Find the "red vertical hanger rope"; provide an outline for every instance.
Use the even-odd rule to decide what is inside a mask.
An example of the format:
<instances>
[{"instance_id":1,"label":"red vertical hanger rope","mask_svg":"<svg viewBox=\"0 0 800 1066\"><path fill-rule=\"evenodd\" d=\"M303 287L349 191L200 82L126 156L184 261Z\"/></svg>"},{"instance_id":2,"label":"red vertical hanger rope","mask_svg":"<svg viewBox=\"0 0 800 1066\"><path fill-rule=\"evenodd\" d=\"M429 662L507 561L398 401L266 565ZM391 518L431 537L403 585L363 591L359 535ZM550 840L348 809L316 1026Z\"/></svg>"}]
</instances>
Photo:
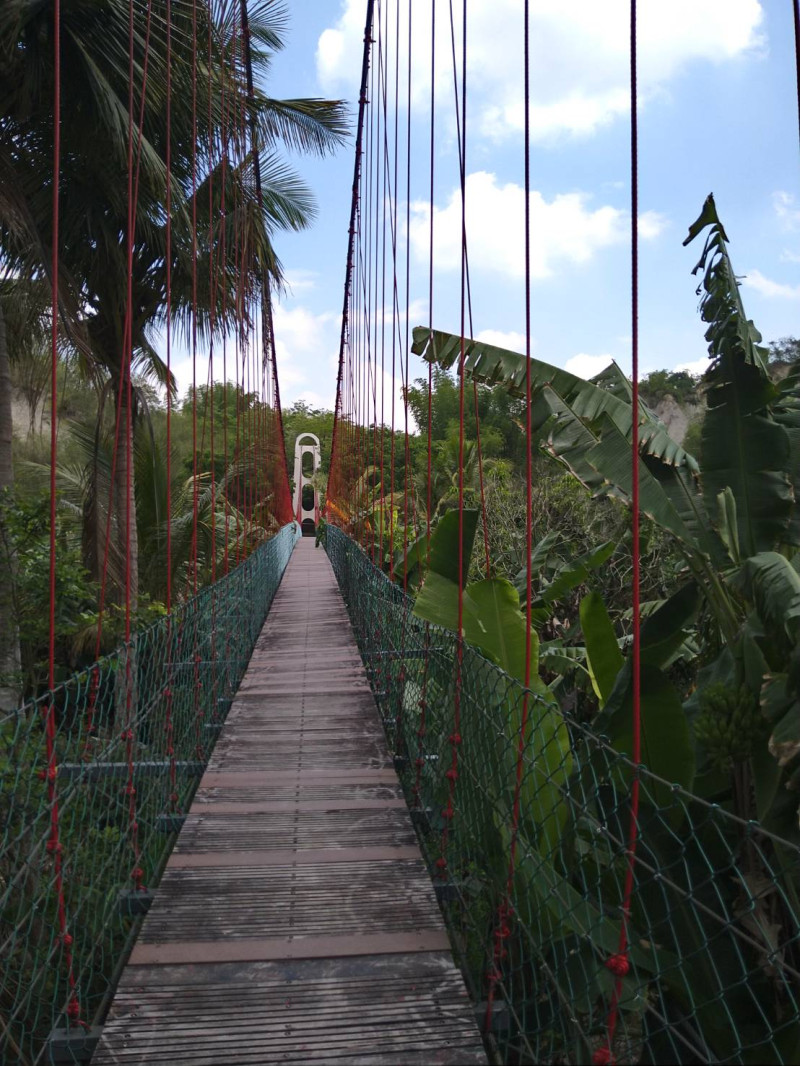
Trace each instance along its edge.
<instances>
[{"instance_id":1,"label":"red vertical hanger rope","mask_svg":"<svg viewBox=\"0 0 800 1066\"><path fill-rule=\"evenodd\" d=\"M122 364L116 396L116 410L104 538L95 640L95 662L100 658L101 651L110 555L112 520L114 512L116 478L123 413L126 379ZM146 92L149 62L149 50L152 22L152 0L148 0L144 50L142 84L137 132L137 150L132 192L128 200L129 215L136 218ZM94 723L94 713L100 678L99 669L93 669L87 708L85 751L89 752ZM123 352L121 364L125 362L124 350L128 343L131 309L130 302L126 300L125 317L123 328ZM131 79L129 90L131 101L133 83Z\"/></svg>"},{"instance_id":2,"label":"red vertical hanger rope","mask_svg":"<svg viewBox=\"0 0 800 1066\"><path fill-rule=\"evenodd\" d=\"M430 175L428 211L429 215L429 258L428 267L429 329L432 344L433 337L434 289L434 246L435 146L435 96L436 74L436 0L432 0L431 15L431 77L429 167ZM428 553L431 533L432 489L432 395L433 383L432 362L428 365L426 477L426 544Z\"/></svg>"},{"instance_id":3,"label":"red vertical hanger rope","mask_svg":"<svg viewBox=\"0 0 800 1066\"><path fill-rule=\"evenodd\" d=\"M631 187L631 270L632 406L634 414L632 433L632 621L633 639L632 654L633 694L632 709L633 743L632 758L634 769L630 800L630 816L626 856L627 861L622 900L620 930L617 952L606 960L606 966L615 977L615 983L609 1006L606 1043L594 1051L593 1062L599 1066L615 1063L613 1049L624 976L629 972L629 923L635 876L640 786L638 770L641 758L641 725L640 556L639 471L639 371L638 290L638 131L637 86L637 0L630 0L630 97L631 119L630 131Z\"/></svg>"},{"instance_id":4,"label":"red vertical hanger rope","mask_svg":"<svg viewBox=\"0 0 800 1066\"><path fill-rule=\"evenodd\" d=\"M489 983L485 1021L485 1031L490 1032L497 984L502 978L500 966L507 953L504 942L510 934L510 922L514 916L512 903L521 808L521 793L527 744L530 709L530 689L532 665L532 553L533 541L532 518L532 450L533 440L531 410L531 255L530 168L530 35L529 0L525 0L523 11L524 24L523 41L524 76L524 277L526 359L525 388L526 492L526 610L524 687L516 756L508 864L504 896L499 906L494 936L492 966L488 976Z\"/></svg>"},{"instance_id":5,"label":"red vertical hanger rope","mask_svg":"<svg viewBox=\"0 0 800 1066\"><path fill-rule=\"evenodd\" d=\"M465 419L465 383L464 379L466 310L466 184L465 180L467 112L467 0L462 1L462 60L461 73L462 83L461 106L461 157L462 163L460 179L461 201L461 243L460 324L459 380L458 515L458 593L453 724L449 740L451 751L450 767L445 773L448 783L448 801L442 812L443 824L440 858L435 861L440 876L444 878L448 867L447 854L450 827L455 814L454 802L458 772L458 754L462 739L460 731L463 648L464 572L465 568L464 539L465 486L464 477Z\"/></svg>"},{"instance_id":6,"label":"red vertical hanger rope","mask_svg":"<svg viewBox=\"0 0 800 1066\"><path fill-rule=\"evenodd\" d=\"M404 475L403 498L404 502L403 585L404 592L408 593L408 533L409 529L408 510L410 488L411 456L409 426L409 397L410 381L409 377L410 329L410 285L411 169L412 133L411 119L412 67L411 63L413 34L412 3L408 4L406 115L406 207L405 230L406 237L405 250L405 326L404 345L405 367L403 397L404 431ZM414 526L417 527L417 511L415 494L412 506L414 511Z\"/></svg>"},{"instance_id":7,"label":"red vertical hanger rope","mask_svg":"<svg viewBox=\"0 0 800 1066\"><path fill-rule=\"evenodd\" d=\"M58 298L59 270L61 137L61 17L60 0L53 0L53 46L54 50L52 214L51 305L51 388L49 590L48 681L50 691L44 711L44 726L47 767L45 771L50 821L47 851L52 857L56 900L58 938L62 947L68 990L66 1010L67 1024L81 1024L81 1011L74 971L73 937L68 928L57 785L58 774L56 744L57 726L53 691L55 687L56 601L56 493L58 370Z\"/></svg>"},{"instance_id":8,"label":"red vertical hanger rope","mask_svg":"<svg viewBox=\"0 0 800 1066\"><path fill-rule=\"evenodd\" d=\"M353 366L354 346L358 348L358 341L350 327L350 310L352 298L357 226L357 220L360 214L360 193L363 165L365 124L374 10L374 0L368 0L364 33L364 43L356 136L354 173L351 197L351 208L348 235L348 243L337 376L337 382L330 464L331 480L329 495L343 496L346 487L341 481L341 423L344 414L350 424L352 432L350 448L356 453L358 435L356 429L358 418L356 397L358 390L357 372ZM350 410L346 411L346 395L343 391L346 354L350 368L350 385L351 389Z\"/></svg>"},{"instance_id":9,"label":"red vertical hanger rope","mask_svg":"<svg viewBox=\"0 0 800 1066\"><path fill-rule=\"evenodd\" d=\"M174 743L172 672L172 626L172 495L171 490L172 468L172 410L173 406L171 357L172 349L172 124L172 0L166 0L166 139L165 152L166 174L165 204L166 218L166 252L165 259L166 281L166 359L167 363L166 430L166 580L167 640L168 655L166 666L168 671L165 693L165 731L166 751L169 762L169 811L176 813L178 808L177 772Z\"/></svg>"}]
</instances>

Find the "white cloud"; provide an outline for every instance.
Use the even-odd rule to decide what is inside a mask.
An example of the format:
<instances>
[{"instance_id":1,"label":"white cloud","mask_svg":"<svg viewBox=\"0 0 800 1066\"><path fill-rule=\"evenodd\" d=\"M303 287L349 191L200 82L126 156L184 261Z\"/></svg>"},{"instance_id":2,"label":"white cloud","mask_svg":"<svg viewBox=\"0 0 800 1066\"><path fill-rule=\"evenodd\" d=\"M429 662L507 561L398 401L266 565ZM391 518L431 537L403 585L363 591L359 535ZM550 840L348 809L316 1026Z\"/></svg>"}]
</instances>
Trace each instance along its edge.
<instances>
[{"instance_id":1,"label":"white cloud","mask_svg":"<svg viewBox=\"0 0 800 1066\"><path fill-rule=\"evenodd\" d=\"M525 353L526 349L526 337L524 333L513 331L502 331L490 329L484 329L478 333L475 339L482 342L519 353Z\"/></svg>"},{"instance_id":2,"label":"white cloud","mask_svg":"<svg viewBox=\"0 0 800 1066\"><path fill-rule=\"evenodd\" d=\"M321 381L334 381L338 362L339 330L340 316L332 312L314 313L302 306L289 307L281 303L276 303L273 313L277 361L282 403L287 406L299 398L307 398L311 403L312 389Z\"/></svg>"},{"instance_id":3,"label":"white cloud","mask_svg":"<svg viewBox=\"0 0 800 1066\"><path fill-rule=\"evenodd\" d=\"M654 239L661 235L668 226L669 223L666 217L655 211L647 211L638 216L638 233L640 239Z\"/></svg>"},{"instance_id":4,"label":"white cloud","mask_svg":"<svg viewBox=\"0 0 800 1066\"><path fill-rule=\"evenodd\" d=\"M294 295L300 292L306 292L314 289L319 275L317 271L302 269L289 269L285 274L284 281L289 294Z\"/></svg>"},{"instance_id":5,"label":"white cloud","mask_svg":"<svg viewBox=\"0 0 800 1066\"><path fill-rule=\"evenodd\" d=\"M564 369L571 373L583 378L588 379L598 374L613 362L613 356L609 354L593 355L582 353L578 353L566 362Z\"/></svg>"},{"instance_id":6,"label":"white cloud","mask_svg":"<svg viewBox=\"0 0 800 1066\"><path fill-rule=\"evenodd\" d=\"M800 210L797 206L794 195L782 190L779 190L773 193L773 207L778 218L781 221L783 228L789 231L795 231L800 225Z\"/></svg>"},{"instance_id":7,"label":"white cloud","mask_svg":"<svg viewBox=\"0 0 800 1066\"><path fill-rule=\"evenodd\" d=\"M708 368L710 359L706 356L694 361L682 363L675 366L675 371L684 371L694 375L702 375Z\"/></svg>"},{"instance_id":8,"label":"white cloud","mask_svg":"<svg viewBox=\"0 0 800 1066\"><path fill-rule=\"evenodd\" d=\"M792 250L785 249L780 256L781 261L793 263L800 263L800 254L790 251Z\"/></svg>"},{"instance_id":9,"label":"white cloud","mask_svg":"<svg viewBox=\"0 0 800 1066\"><path fill-rule=\"evenodd\" d=\"M540 139L562 134L587 135L628 112L628 0L531 0L532 137ZM669 5L647 0L640 4L638 35L640 66L639 92L643 101L661 89L692 62L722 63L759 48L764 43L760 30L764 8L759 0L672 0ZM519 0L470 0L468 19L468 70L471 111L475 125L487 138L498 139L518 132L523 128L522 85L523 6ZM318 75L325 92L345 91L355 97L363 44L364 0L344 0L339 19L320 36L317 52ZM414 31L412 105L427 108L430 92L430 48L431 0L413 0ZM437 98L452 110L452 65L450 57L450 26L446 17L437 17ZM401 27L406 28L409 0L399 0ZM456 51L461 55L461 29L456 16ZM405 43L401 43L400 66L405 69Z\"/></svg>"},{"instance_id":10,"label":"white cloud","mask_svg":"<svg viewBox=\"0 0 800 1066\"><path fill-rule=\"evenodd\" d=\"M335 402L335 390L323 393L308 389L305 389L292 394L291 399L288 404L282 393L282 407L287 407L298 401L302 401L311 408L333 410Z\"/></svg>"},{"instance_id":11,"label":"white cloud","mask_svg":"<svg viewBox=\"0 0 800 1066\"><path fill-rule=\"evenodd\" d=\"M742 279L743 285L754 290L769 299L783 299L800 300L800 285L793 285L777 282L770 279L757 270L753 270Z\"/></svg>"},{"instance_id":12,"label":"white cloud","mask_svg":"<svg viewBox=\"0 0 800 1066\"><path fill-rule=\"evenodd\" d=\"M558 262L585 263L601 248L622 243L629 239L629 220L626 211L607 205L591 209L589 195L579 192L559 194L549 201L537 190L530 195L531 215L531 274L534 279L549 278ZM488 270L516 279L524 277L524 189L515 183L498 185L495 174L480 171L468 175L466 184L467 210L466 220L470 265L473 271ZM455 189L444 207L434 206L434 241L436 266L441 269L458 269L461 259L461 205L460 190ZM427 259L430 234L430 205L422 200L411 204L410 240L415 254L421 261ZM645 239L657 237L667 223L656 212L648 212L640 217L640 236Z\"/></svg>"}]
</instances>

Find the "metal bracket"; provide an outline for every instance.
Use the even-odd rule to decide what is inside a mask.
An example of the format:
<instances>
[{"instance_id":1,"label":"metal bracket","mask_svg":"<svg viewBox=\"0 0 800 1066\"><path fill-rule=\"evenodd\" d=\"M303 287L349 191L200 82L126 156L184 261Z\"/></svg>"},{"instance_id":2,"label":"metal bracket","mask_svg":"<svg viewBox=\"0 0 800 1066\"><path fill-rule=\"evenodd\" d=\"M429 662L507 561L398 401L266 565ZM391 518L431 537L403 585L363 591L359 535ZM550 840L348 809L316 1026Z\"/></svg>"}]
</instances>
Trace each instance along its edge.
<instances>
[{"instance_id":1,"label":"metal bracket","mask_svg":"<svg viewBox=\"0 0 800 1066\"><path fill-rule=\"evenodd\" d=\"M149 890L136 891L130 890L124 890L119 893L118 898L118 906L120 914L126 917L139 917L147 914L154 899L154 893Z\"/></svg>"},{"instance_id":2,"label":"metal bracket","mask_svg":"<svg viewBox=\"0 0 800 1066\"><path fill-rule=\"evenodd\" d=\"M452 882L440 882L434 883L434 887L438 903L453 902L459 900L459 893L458 886Z\"/></svg>"},{"instance_id":3,"label":"metal bracket","mask_svg":"<svg viewBox=\"0 0 800 1066\"><path fill-rule=\"evenodd\" d=\"M432 809L428 807L410 808L410 814L413 825L423 834L429 833L431 829L430 817L432 813Z\"/></svg>"},{"instance_id":4,"label":"metal bracket","mask_svg":"<svg viewBox=\"0 0 800 1066\"><path fill-rule=\"evenodd\" d=\"M102 778L126 779L130 769L127 762L105 762L85 763L81 762L58 764L58 777L70 780L78 779L95 780ZM161 761L138 761L133 764L134 776L152 776L169 773L173 764L168 760ZM204 763L197 761L176 761L173 766L177 772L193 776L202 776L205 769Z\"/></svg>"},{"instance_id":5,"label":"metal bracket","mask_svg":"<svg viewBox=\"0 0 800 1066\"><path fill-rule=\"evenodd\" d=\"M47 1041L44 1061L58 1066L62 1064L83 1063L89 1063L96 1049L102 1033L102 1027L92 1027L88 1029L78 1026L74 1026L70 1028L55 1028L51 1031Z\"/></svg>"},{"instance_id":6,"label":"metal bracket","mask_svg":"<svg viewBox=\"0 0 800 1066\"><path fill-rule=\"evenodd\" d=\"M155 826L156 830L161 833L166 834L179 833L185 823L186 814L179 814L161 813L156 817Z\"/></svg>"},{"instance_id":7,"label":"metal bracket","mask_svg":"<svg viewBox=\"0 0 800 1066\"><path fill-rule=\"evenodd\" d=\"M496 997L493 1001L490 1032L496 1035L509 1033L511 1029L511 1017L508 1005L504 999ZM488 1001L481 1001L475 1005L474 1009L479 1028L484 1032L485 1021L488 1005Z\"/></svg>"}]
</instances>

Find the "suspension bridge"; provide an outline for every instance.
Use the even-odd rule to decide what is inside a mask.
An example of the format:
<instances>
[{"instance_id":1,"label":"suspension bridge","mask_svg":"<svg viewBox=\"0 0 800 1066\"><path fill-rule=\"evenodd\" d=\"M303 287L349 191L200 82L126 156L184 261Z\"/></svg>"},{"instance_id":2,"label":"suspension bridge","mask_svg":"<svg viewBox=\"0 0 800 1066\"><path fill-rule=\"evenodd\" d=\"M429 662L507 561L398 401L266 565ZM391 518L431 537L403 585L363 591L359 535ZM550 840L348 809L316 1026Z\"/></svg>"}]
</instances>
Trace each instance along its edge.
<instances>
[{"instance_id":1,"label":"suspension bridge","mask_svg":"<svg viewBox=\"0 0 800 1066\"><path fill-rule=\"evenodd\" d=\"M429 321L412 332L408 241L412 145L399 120L402 92L410 111L414 25L393 0L367 0L334 424L324 512L315 487L320 444L298 441L292 497L281 413L269 280L259 255L231 242L243 188L208 188L208 259L198 266L199 222L193 222L193 374L207 332L211 405L193 419L194 451L221 448L226 479L210 481L208 521L195 475L188 564L174 569L170 496L166 496L167 615L137 629L132 411L134 235L144 132L133 111L160 56L153 26L165 28L166 74L178 32L193 40L193 123L204 108L197 82L199 30L177 3L131 7L129 133L128 293L112 475L118 514L106 526L101 601L113 535L124 545L124 643L78 674L56 681L55 480L52 484L49 687L2 721L0 1052L4 1063L188 1064L335 1063L790 1063L800 1057L800 852L793 840L647 765L661 738L642 707L674 635L641 617L639 517L670 477L697 481L692 461L640 407L638 392L637 8L630 3L632 383L608 379L589 397L618 439L620 497L631 509L632 598L630 656L608 652L625 687L592 674L607 710L602 729L561 704L539 675L530 485L532 447L542 431L568 467L576 441L597 455L605 444L586 404L574 420L576 378L540 369L530 355L530 223L526 207L527 351L520 357L474 340L466 218L467 99L467 5L437 5L451 37L452 97L462 215L459 332L435 330L433 256L436 77L431 78ZM502 380L523 400L527 469L526 562L519 588L492 580L477 384ZM411 483L410 354L458 372L459 427L456 499L452 510L434 520L429 409L426 486ZM247 2L222 18L247 106L203 127L183 179L196 191L219 155L249 169L258 209L264 206ZM237 385L257 399L237 413L235 443L214 434L214 358L230 341ZM519 66L524 77L526 206L529 202L528 3ZM469 499L464 482L466 418L475 413L477 478ZM164 253L168 372L170 368L172 253ZM214 272L228 249L232 255L230 304ZM170 156L166 153L165 249L172 246ZM211 313L199 318L198 269L208 271ZM58 185L54 181L53 278L59 273ZM206 584L198 562L202 537L211 544ZM53 296L53 366L62 312ZM474 538L484 580L469 580ZM70 165L54 137L55 174ZM433 2L429 63L437 61Z\"/></svg>"}]
</instances>

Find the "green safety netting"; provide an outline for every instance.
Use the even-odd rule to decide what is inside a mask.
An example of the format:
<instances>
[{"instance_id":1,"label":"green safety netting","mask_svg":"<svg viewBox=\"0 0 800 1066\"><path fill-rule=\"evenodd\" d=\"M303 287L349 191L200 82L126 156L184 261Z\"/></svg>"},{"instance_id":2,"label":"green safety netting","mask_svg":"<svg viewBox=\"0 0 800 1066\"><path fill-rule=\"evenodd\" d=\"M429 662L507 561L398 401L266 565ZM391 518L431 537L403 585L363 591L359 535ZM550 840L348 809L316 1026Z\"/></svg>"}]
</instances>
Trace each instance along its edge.
<instances>
[{"instance_id":1,"label":"green safety netting","mask_svg":"<svg viewBox=\"0 0 800 1066\"><path fill-rule=\"evenodd\" d=\"M607 965L618 950L634 764L586 726L530 695L531 728L524 745L521 818L510 894L506 898L523 687L466 644L459 649L456 635L412 616L413 602L341 531L329 525L325 540L397 760L462 969L477 1003L487 999L492 972L495 984L489 1038L504 1063L588 1063L607 1050L609 1009L616 978ZM800 939L798 930L800 855L796 847L640 768L641 803L630 933L629 971L622 979L618 1022L610 1051L616 1063L790 1063L800 1061ZM455 746L453 721L456 685L459 689L461 723Z\"/></svg>"},{"instance_id":2,"label":"green safety netting","mask_svg":"<svg viewBox=\"0 0 800 1066\"><path fill-rule=\"evenodd\" d=\"M49 1034L67 1025L66 1010L71 997L64 946L58 934L58 898L50 839L52 810L48 798L44 717L52 700L56 714L56 793L63 860L63 896L82 1023L100 1022L141 921L145 894L135 891L129 782L132 764L142 886L155 886L241 679L300 530L292 522L228 574L173 610L171 616L139 632L126 646L0 721L0 960L0 1062L26 1064L50 1060ZM133 675L130 712L125 683Z\"/></svg>"}]
</instances>

